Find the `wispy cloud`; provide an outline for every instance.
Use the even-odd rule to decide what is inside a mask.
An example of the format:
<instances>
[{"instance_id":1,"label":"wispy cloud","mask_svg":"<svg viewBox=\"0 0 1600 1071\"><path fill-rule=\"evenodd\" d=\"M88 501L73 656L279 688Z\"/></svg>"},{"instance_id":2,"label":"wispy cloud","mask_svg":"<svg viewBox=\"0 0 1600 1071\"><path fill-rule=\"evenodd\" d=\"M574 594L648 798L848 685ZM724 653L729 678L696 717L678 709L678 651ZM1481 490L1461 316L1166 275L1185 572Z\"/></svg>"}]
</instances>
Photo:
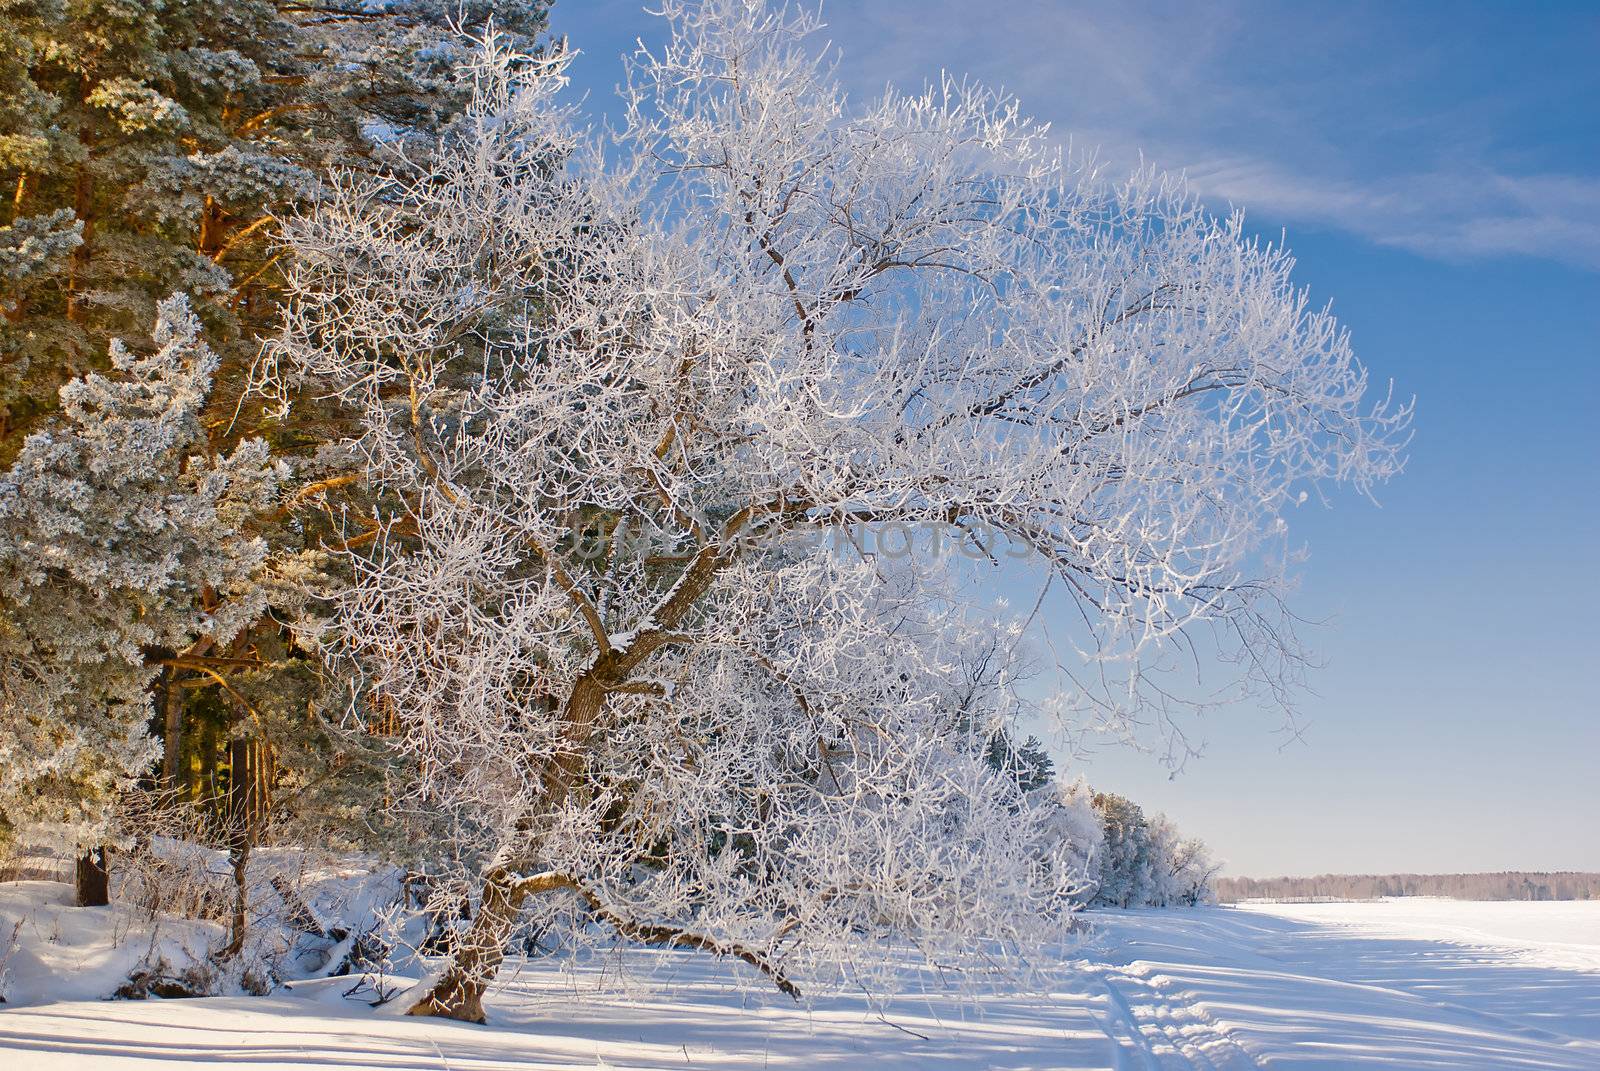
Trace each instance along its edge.
<instances>
[{"instance_id":1,"label":"wispy cloud","mask_svg":"<svg viewBox=\"0 0 1600 1071\"><path fill-rule=\"evenodd\" d=\"M1484 167L1340 179L1305 173L1264 158L1238 157L1196 161L1183 167L1197 191L1212 199L1249 207L1280 219L1336 226L1378 243L1441 259L1467 259L1510 254L1552 259L1587 268L1600 269L1600 179L1567 174L1508 175Z\"/></svg>"},{"instance_id":2,"label":"wispy cloud","mask_svg":"<svg viewBox=\"0 0 1600 1071\"><path fill-rule=\"evenodd\" d=\"M1042 0L1009 0L976 9L968 0L877 0L828 8L831 34L846 52L842 72L860 92L870 93L888 79L912 87L945 70L974 72L1017 93L1032 112L1115 166L1144 160L1186 174L1202 195L1277 221L1339 228L1383 244L1446 260L1522 254L1600 270L1600 167L1581 143L1583 122L1550 123L1564 109L1587 109L1589 130L1600 127L1593 74L1543 71L1535 78L1486 65L1498 48L1515 52L1516 44L1482 40L1484 27L1438 27L1391 17L1388 7L1343 7L1337 20L1239 1L1202 5L1156 2L1110 5ZM1527 130L1530 114L1544 124Z\"/></svg>"}]
</instances>

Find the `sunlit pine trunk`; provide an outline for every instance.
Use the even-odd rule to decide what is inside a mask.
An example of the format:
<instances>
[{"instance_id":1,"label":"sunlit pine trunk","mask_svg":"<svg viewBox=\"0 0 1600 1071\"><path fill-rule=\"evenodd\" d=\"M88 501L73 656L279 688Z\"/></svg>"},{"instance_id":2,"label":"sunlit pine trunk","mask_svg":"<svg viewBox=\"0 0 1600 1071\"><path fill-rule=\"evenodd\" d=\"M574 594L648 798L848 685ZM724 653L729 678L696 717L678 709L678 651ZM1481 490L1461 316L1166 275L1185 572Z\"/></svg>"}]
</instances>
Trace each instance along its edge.
<instances>
[{"instance_id":1,"label":"sunlit pine trunk","mask_svg":"<svg viewBox=\"0 0 1600 1071\"><path fill-rule=\"evenodd\" d=\"M249 738L231 740L228 747L230 772L227 812L230 862L234 880L234 902L232 910L229 941L222 954L225 959L237 955L243 950L248 924L248 870L251 857L265 823L268 800L268 778L270 757L264 742Z\"/></svg>"}]
</instances>

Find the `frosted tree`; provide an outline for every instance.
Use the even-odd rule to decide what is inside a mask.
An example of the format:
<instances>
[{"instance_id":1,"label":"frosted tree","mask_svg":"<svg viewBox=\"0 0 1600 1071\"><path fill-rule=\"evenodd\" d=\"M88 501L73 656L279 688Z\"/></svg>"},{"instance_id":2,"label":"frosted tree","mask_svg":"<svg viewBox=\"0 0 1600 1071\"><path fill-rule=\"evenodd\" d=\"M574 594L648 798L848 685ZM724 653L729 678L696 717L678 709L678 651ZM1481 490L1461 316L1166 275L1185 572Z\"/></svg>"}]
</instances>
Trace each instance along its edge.
<instances>
[{"instance_id":1,"label":"frosted tree","mask_svg":"<svg viewBox=\"0 0 1600 1071\"><path fill-rule=\"evenodd\" d=\"M1116 793L1094 793L1092 803L1101 820L1103 829L1102 849L1098 867L1098 883L1093 902L1100 905L1126 908L1152 904L1156 897L1156 872L1148 824L1142 809L1130 800Z\"/></svg>"},{"instance_id":2,"label":"frosted tree","mask_svg":"<svg viewBox=\"0 0 1600 1071\"><path fill-rule=\"evenodd\" d=\"M1094 793L1082 777L1068 784L1053 784L1049 790L1053 796L1052 818L1045 831L1054 850L1062 852L1071 868L1085 876L1084 885L1073 895L1085 902L1091 900L1098 890L1101 865L1105 850L1105 830L1101 815L1093 805Z\"/></svg>"},{"instance_id":3,"label":"frosted tree","mask_svg":"<svg viewBox=\"0 0 1600 1071\"><path fill-rule=\"evenodd\" d=\"M1154 888L1149 902L1154 906L1191 906L1214 902L1216 898L1214 883L1220 869L1204 842L1196 838L1182 836L1176 826L1164 815L1158 815L1148 821L1147 828L1152 864Z\"/></svg>"},{"instance_id":4,"label":"frosted tree","mask_svg":"<svg viewBox=\"0 0 1600 1071\"><path fill-rule=\"evenodd\" d=\"M414 176L344 177L315 210L288 225L290 303L268 370L287 387L334 396L359 416L366 471L389 505L348 522L362 548L329 645L361 670L372 713L394 718L421 775L411 803L454 816L459 855L480 867L479 910L444 969L409 1010L476 1020L519 914L554 894L576 899L626 938L738 955L779 983L871 978L879 936L900 935L943 964L1012 952L1019 964L1061 934L1078 875L1061 855L1038 853L1051 813L983 754L1011 690L991 690L986 711L964 711L962 656L1014 628L975 612L943 562L891 563L836 535L923 525L981 544L1022 546L1080 602L1087 631L1084 703L1123 720L1170 709L1171 692L1145 673L1198 632L1223 639L1245 685L1275 694L1293 682L1296 651L1281 614L1281 515L1319 482L1366 487L1394 472L1404 414L1362 401L1367 381L1340 328L1290 284L1288 255L1246 240L1240 218L1213 219L1176 182L1145 172L1113 185L1063 157L1011 101L958 81L849 109L810 40L813 17L736 0L665 4L671 42L630 67L626 126L611 145L580 130L558 98L564 59L518 57L490 38L477 62L474 104Z\"/></svg>"},{"instance_id":5,"label":"frosted tree","mask_svg":"<svg viewBox=\"0 0 1600 1071\"><path fill-rule=\"evenodd\" d=\"M56 391L71 376L102 368L111 337L144 344L159 301L177 289L189 294L219 356L220 407L233 405L256 346L254 332L274 320L276 279L272 215L315 195L319 173L329 165L380 168L399 159L392 150L409 138L429 136L458 115L464 94L455 72L468 49L454 27L480 25L493 14L501 29L528 38L545 24L545 0L378 0L362 4L221 0L200 4L145 0L83 4L44 0L0 7L0 185L7 193L0 215L0 311L0 463L11 459L22 435L54 408Z\"/></svg>"},{"instance_id":6,"label":"frosted tree","mask_svg":"<svg viewBox=\"0 0 1600 1071\"><path fill-rule=\"evenodd\" d=\"M191 456L203 433L198 420L217 363L183 297L161 304L153 352L141 355L113 342L110 375L90 373L62 387L60 415L27 438L14 464L0 475L0 835L22 826L88 845L104 834L113 803L149 767L157 745L147 729L153 713L149 687L167 659L202 634L225 642L261 614L269 588L261 581L267 546L248 531L249 519L265 511L283 474L259 439L245 442L229 455Z\"/></svg>"}]
</instances>

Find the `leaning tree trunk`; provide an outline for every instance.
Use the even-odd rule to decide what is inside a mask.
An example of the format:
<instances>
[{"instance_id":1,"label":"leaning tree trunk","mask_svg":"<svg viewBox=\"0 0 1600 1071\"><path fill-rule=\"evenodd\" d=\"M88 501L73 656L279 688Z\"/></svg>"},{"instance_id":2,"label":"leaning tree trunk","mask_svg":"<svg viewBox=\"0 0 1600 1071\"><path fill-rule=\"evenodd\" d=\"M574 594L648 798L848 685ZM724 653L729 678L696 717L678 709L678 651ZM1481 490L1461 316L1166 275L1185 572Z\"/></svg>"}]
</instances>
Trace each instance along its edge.
<instances>
[{"instance_id":1,"label":"leaning tree trunk","mask_svg":"<svg viewBox=\"0 0 1600 1071\"><path fill-rule=\"evenodd\" d=\"M486 1022L481 998L498 973L523 903L530 894L573 886L569 877L551 872L522 878L504 866L496 865L484 877L478 914L455 948L448 969L409 1010L406 1014L437 1016L477 1023ZM567 719L580 734L594 721L607 692L601 681L613 675L614 654L599 658L573 690L567 701ZM565 795L569 772L564 765L569 758L544 769L542 778L548 790L545 806L555 807Z\"/></svg>"},{"instance_id":2,"label":"leaning tree trunk","mask_svg":"<svg viewBox=\"0 0 1600 1071\"><path fill-rule=\"evenodd\" d=\"M109 871L107 861L107 849L103 846L84 850L76 860L74 883L76 905L80 907L109 906Z\"/></svg>"},{"instance_id":3,"label":"leaning tree trunk","mask_svg":"<svg viewBox=\"0 0 1600 1071\"><path fill-rule=\"evenodd\" d=\"M436 1016L481 1024L487 1021L481 999L498 973L522 906L530 894L566 886L567 878L547 874L521 880L503 868L497 868L486 875L478 912L471 925L458 941L447 970L429 989L426 994L407 1010L407 1015Z\"/></svg>"},{"instance_id":4,"label":"leaning tree trunk","mask_svg":"<svg viewBox=\"0 0 1600 1071\"><path fill-rule=\"evenodd\" d=\"M482 902L477 916L457 946L448 969L406 1013L410 1015L431 1015L478 1023L487 1021L481 999L498 972L521 909L528 896L558 889L573 889L595 915L611 926L622 937L648 944L695 949L738 958L764 973L785 994L799 1001L802 994L768 952L672 926L636 922L607 907L598 896L564 873L552 871L521 879L499 866L486 875Z\"/></svg>"}]
</instances>

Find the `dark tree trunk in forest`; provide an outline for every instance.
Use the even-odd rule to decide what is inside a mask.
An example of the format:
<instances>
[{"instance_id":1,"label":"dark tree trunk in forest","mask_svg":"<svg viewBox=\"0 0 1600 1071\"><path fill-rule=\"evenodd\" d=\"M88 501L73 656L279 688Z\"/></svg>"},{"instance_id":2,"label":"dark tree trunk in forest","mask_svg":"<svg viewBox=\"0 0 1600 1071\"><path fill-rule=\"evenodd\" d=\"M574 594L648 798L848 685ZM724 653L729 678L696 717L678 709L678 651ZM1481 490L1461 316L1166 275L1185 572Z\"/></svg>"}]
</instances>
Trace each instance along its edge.
<instances>
[{"instance_id":1,"label":"dark tree trunk in forest","mask_svg":"<svg viewBox=\"0 0 1600 1071\"><path fill-rule=\"evenodd\" d=\"M162 693L164 721L163 732L162 787L169 792L176 793L179 785L179 765L181 758L183 699L182 689L177 685L177 670L169 668L164 672Z\"/></svg>"},{"instance_id":2,"label":"dark tree trunk in forest","mask_svg":"<svg viewBox=\"0 0 1600 1071\"><path fill-rule=\"evenodd\" d=\"M76 905L81 907L109 906L109 871L107 861L107 849L103 846L85 850L76 860L74 883Z\"/></svg>"},{"instance_id":3,"label":"dark tree trunk in forest","mask_svg":"<svg viewBox=\"0 0 1600 1071\"><path fill-rule=\"evenodd\" d=\"M196 799L208 807L215 806L218 795L218 758L219 750L218 733L214 720L207 718L200 723L196 750L198 754L198 768L195 772L196 779L193 791Z\"/></svg>"},{"instance_id":4,"label":"dark tree trunk in forest","mask_svg":"<svg viewBox=\"0 0 1600 1071\"><path fill-rule=\"evenodd\" d=\"M224 957L236 955L243 949L248 923L248 870L250 858L264 825L267 805L267 756L265 744L257 740L246 738L231 740L228 747L229 781L227 808L228 843L235 891L230 928L230 940L223 953Z\"/></svg>"}]
</instances>

